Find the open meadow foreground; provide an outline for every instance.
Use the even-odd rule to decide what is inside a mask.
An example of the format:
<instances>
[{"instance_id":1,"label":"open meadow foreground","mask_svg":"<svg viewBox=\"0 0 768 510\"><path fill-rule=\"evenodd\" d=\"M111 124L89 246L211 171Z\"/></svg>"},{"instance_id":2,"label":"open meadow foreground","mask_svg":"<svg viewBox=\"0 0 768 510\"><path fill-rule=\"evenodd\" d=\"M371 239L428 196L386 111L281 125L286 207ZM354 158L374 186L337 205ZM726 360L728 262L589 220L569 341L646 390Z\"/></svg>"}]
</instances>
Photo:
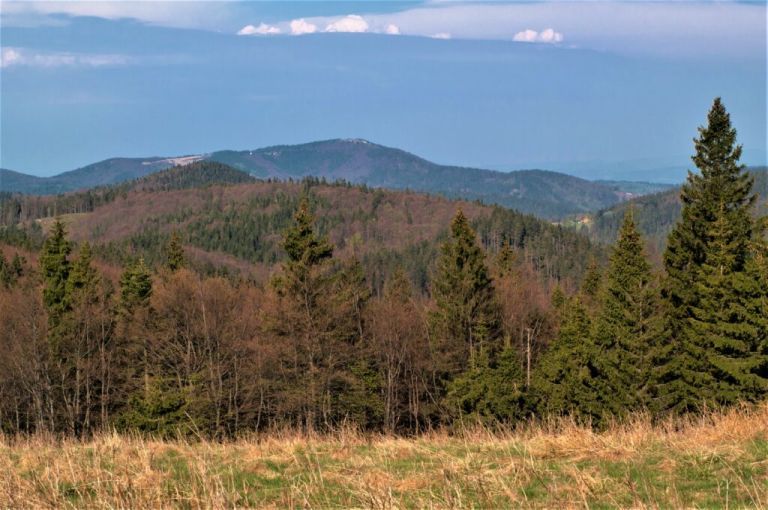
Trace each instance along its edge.
<instances>
[{"instance_id":1,"label":"open meadow foreground","mask_svg":"<svg viewBox=\"0 0 768 510\"><path fill-rule=\"evenodd\" d=\"M226 508L245 507L268 508L572 508L576 507L693 508L765 508L768 503L768 405L753 409L732 410L722 414L710 414L653 427L643 419L599 433L565 421L514 433L496 434L480 430L454 436L442 433L429 434L413 439L342 432L332 436L268 435L221 443L206 441L165 441L106 434L87 441L4 437L0 446L0 498L6 507L65 508Z\"/></svg>"}]
</instances>

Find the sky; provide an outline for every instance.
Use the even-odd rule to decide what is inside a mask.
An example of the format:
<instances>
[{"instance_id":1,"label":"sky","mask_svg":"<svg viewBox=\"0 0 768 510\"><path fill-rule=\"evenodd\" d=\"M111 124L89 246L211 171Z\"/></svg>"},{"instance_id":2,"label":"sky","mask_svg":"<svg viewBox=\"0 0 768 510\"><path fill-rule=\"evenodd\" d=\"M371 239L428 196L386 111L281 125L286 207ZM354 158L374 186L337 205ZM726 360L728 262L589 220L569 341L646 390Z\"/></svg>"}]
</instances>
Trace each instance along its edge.
<instances>
[{"instance_id":1,"label":"sky","mask_svg":"<svg viewBox=\"0 0 768 510\"><path fill-rule=\"evenodd\" d=\"M714 97L722 96L745 150L744 163L766 164L766 2L702 2L552 1L496 2L429 1L425 2L300 2L66 2L1 2L0 7L0 167L38 175L52 175L110 157L173 156L338 138L363 138L443 163L508 170L530 168L558 170L584 177L678 182L684 178L696 133Z\"/></svg>"}]
</instances>

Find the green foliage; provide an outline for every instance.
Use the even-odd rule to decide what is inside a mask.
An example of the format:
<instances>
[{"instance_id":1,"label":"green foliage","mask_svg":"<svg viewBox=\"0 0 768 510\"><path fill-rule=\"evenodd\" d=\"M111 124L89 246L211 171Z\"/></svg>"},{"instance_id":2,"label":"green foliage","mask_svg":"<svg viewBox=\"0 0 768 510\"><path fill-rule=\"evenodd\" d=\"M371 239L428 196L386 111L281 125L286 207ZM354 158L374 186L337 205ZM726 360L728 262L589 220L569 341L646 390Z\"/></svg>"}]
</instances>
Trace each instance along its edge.
<instances>
[{"instance_id":1,"label":"green foliage","mask_svg":"<svg viewBox=\"0 0 768 510\"><path fill-rule=\"evenodd\" d=\"M600 308L595 329L595 343L600 354L597 360L598 371L596 377L601 379L609 393L602 398L609 403L605 412L621 415L647 408L650 403L652 355L661 333L661 324L659 319L658 290L644 253L643 240L637 231L631 209L626 215L617 243L612 252L599 299Z\"/></svg>"},{"instance_id":2,"label":"green foliage","mask_svg":"<svg viewBox=\"0 0 768 510\"><path fill-rule=\"evenodd\" d=\"M752 285L746 271L754 254L751 249L755 224L750 212L756 196L752 193L753 179L738 162L742 147L736 145L736 132L721 101L716 98L708 115L708 125L699 129L699 137L695 139L696 153L692 159L701 172L699 176L691 173L681 192L682 218L670 235L664 258L667 276L664 292L667 314L666 327L669 340L663 351L666 361L658 369L658 397L661 407L677 411L695 410L707 403L725 403L752 398L764 383L755 373L765 363L756 351L761 335L759 315L751 312L765 290Z\"/></svg>"},{"instance_id":3,"label":"green foliage","mask_svg":"<svg viewBox=\"0 0 768 510\"><path fill-rule=\"evenodd\" d=\"M475 364L466 371L459 375L449 384L446 399L446 404L450 411L455 411L461 416L484 423L514 423L525 418L527 401L524 389L524 377L518 353L513 348L505 348L496 357L492 364L487 355L481 355Z\"/></svg>"},{"instance_id":4,"label":"green foliage","mask_svg":"<svg viewBox=\"0 0 768 510\"><path fill-rule=\"evenodd\" d=\"M477 243L476 236L463 212L459 210L452 221L450 237L442 246L431 288L436 306L430 317L430 321L436 343L448 356L446 369L450 372L463 369L472 364L476 356L483 351L490 353L496 350L500 334L500 318L492 281L485 263L484 253Z\"/></svg>"},{"instance_id":5,"label":"green foliage","mask_svg":"<svg viewBox=\"0 0 768 510\"><path fill-rule=\"evenodd\" d=\"M586 273L581 283L580 290L582 294L590 299L595 299L600 291L603 276L600 268L596 260L592 259L587 267Z\"/></svg>"},{"instance_id":6,"label":"green foliage","mask_svg":"<svg viewBox=\"0 0 768 510\"><path fill-rule=\"evenodd\" d=\"M732 234L726 211L723 206L720 216L712 223L708 234L709 246L706 262L702 265L701 278L696 282L697 302L693 307L689 325L693 337L701 340L706 351L706 370L717 382L701 396L722 405L734 404L742 400L757 401L768 392L768 354L763 346L768 335L768 318L764 305L768 291L761 279L756 261L748 260L743 271L733 271L734 259L739 249Z\"/></svg>"},{"instance_id":7,"label":"green foliage","mask_svg":"<svg viewBox=\"0 0 768 510\"><path fill-rule=\"evenodd\" d=\"M44 244L40 259L40 263L44 285L43 292L43 300L49 315L49 327L54 336L62 318L68 309L67 295L66 288L70 270L70 264L68 257L71 251L71 243L67 240L65 226L60 220L56 220L51 228L49 235Z\"/></svg>"},{"instance_id":8,"label":"green foliage","mask_svg":"<svg viewBox=\"0 0 768 510\"><path fill-rule=\"evenodd\" d=\"M597 425L601 424L610 408L605 400L609 393L609 389L603 379L597 376L600 372L599 359L600 353L590 336L591 322L586 310L578 298L574 297L565 304L562 311L562 321L558 335L542 356L535 372L532 383L533 398L540 413L546 415L560 415L571 414L579 420Z\"/></svg>"},{"instance_id":9,"label":"green foliage","mask_svg":"<svg viewBox=\"0 0 768 510\"><path fill-rule=\"evenodd\" d=\"M127 314L132 313L136 308L147 306L152 293L152 282L151 273L141 258L127 265L120 278L120 306L122 311Z\"/></svg>"},{"instance_id":10,"label":"green foliage","mask_svg":"<svg viewBox=\"0 0 768 510\"><path fill-rule=\"evenodd\" d=\"M187 412L188 406L186 396L172 384L167 381L152 379L144 392L134 394L129 398L126 409L118 417L115 424L118 430L126 431L133 430L148 433L162 437L174 437L180 434L194 432L194 424L190 424Z\"/></svg>"},{"instance_id":11,"label":"green foliage","mask_svg":"<svg viewBox=\"0 0 768 510\"><path fill-rule=\"evenodd\" d=\"M184 250L178 232L174 231L169 242L166 247L166 267L173 272L180 269L186 265L186 260Z\"/></svg>"},{"instance_id":12,"label":"green foliage","mask_svg":"<svg viewBox=\"0 0 768 510\"><path fill-rule=\"evenodd\" d=\"M24 273L24 259L18 253L14 254L12 261L8 262L3 253L0 250L0 288L9 288L15 285L15 284Z\"/></svg>"}]
</instances>

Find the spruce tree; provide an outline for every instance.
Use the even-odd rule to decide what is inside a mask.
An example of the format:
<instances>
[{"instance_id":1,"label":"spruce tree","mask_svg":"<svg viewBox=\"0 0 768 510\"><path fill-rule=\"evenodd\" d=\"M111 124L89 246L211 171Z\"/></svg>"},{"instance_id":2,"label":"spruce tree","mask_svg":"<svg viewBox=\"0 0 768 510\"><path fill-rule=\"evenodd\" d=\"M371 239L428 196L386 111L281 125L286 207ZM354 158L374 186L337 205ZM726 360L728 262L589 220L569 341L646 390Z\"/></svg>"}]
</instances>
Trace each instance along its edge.
<instances>
[{"instance_id":1,"label":"spruce tree","mask_svg":"<svg viewBox=\"0 0 768 510\"><path fill-rule=\"evenodd\" d=\"M630 208L625 215L618 240L612 251L599 298L599 312L594 333L596 347L599 351L597 377L602 378L609 393L605 398L610 412L617 415L647 407L650 402L650 379L653 348L661 332L654 281L650 266L644 254L644 244L634 222L633 212Z\"/></svg>"},{"instance_id":2,"label":"spruce tree","mask_svg":"<svg viewBox=\"0 0 768 510\"><path fill-rule=\"evenodd\" d=\"M559 415L570 414L579 420L597 425L601 424L611 403L605 401L609 393L604 380L597 377L599 373L598 360L599 354L590 334L592 324L586 309L577 296L566 301L562 309L562 320L557 337L552 341L542 356L535 370L532 386L538 412L542 415Z\"/></svg>"},{"instance_id":3,"label":"spruce tree","mask_svg":"<svg viewBox=\"0 0 768 510\"><path fill-rule=\"evenodd\" d=\"M181 241L181 239L177 231L174 231L165 249L166 259L166 267L172 272L174 272L186 265L186 260L184 250Z\"/></svg>"},{"instance_id":4,"label":"spruce tree","mask_svg":"<svg viewBox=\"0 0 768 510\"><path fill-rule=\"evenodd\" d=\"M709 112L707 126L699 128L699 135L694 141L696 152L692 159L701 174L690 173L681 191L682 217L669 236L664 260L667 276L663 290L666 312L666 342L658 353L659 365L656 369L656 403L659 408L679 412L696 410L707 403L731 401L730 391L723 384L724 373L712 364L714 343L731 342L739 335L734 331L725 334L728 339L716 340L717 334L702 324L719 320L714 318L745 296L736 296L745 289L735 290L729 294L708 292L707 288L724 275L738 280L750 263L755 223L751 216L751 207L755 200L752 190L753 179L738 162L743 148L736 144L736 131L731 125L730 118L720 99L716 98Z\"/></svg>"},{"instance_id":5,"label":"spruce tree","mask_svg":"<svg viewBox=\"0 0 768 510\"><path fill-rule=\"evenodd\" d=\"M152 285L151 274L142 257L136 261L129 264L121 275L120 282L120 299L121 311L125 314L130 315L136 308L148 306L152 291Z\"/></svg>"},{"instance_id":6,"label":"spruce tree","mask_svg":"<svg viewBox=\"0 0 768 510\"><path fill-rule=\"evenodd\" d=\"M699 137L694 140L696 152L692 159L701 174L689 172L687 182L681 189L682 217L669 236L664 262L668 276L664 291L665 296L671 305L670 318L671 333L676 337L684 329L692 308L697 302L696 283L701 268L706 261L709 244L710 226L718 215L722 203L728 212L734 255L730 262L732 271L741 271L747 259L748 247L752 236L753 222L750 209L756 197L751 191L753 179L738 162L743 148L736 144L736 130L731 126L730 117L720 99L716 98L709 112L707 127L699 127Z\"/></svg>"},{"instance_id":7,"label":"spruce tree","mask_svg":"<svg viewBox=\"0 0 768 510\"><path fill-rule=\"evenodd\" d=\"M58 335L62 319L68 308L66 288L70 270L70 264L68 257L71 252L71 244L67 239L65 226L58 218L52 226L48 237L44 243L40 259L41 270L44 284L43 291L43 302L48 312L49 332L53 337Z\"/></svg>"},{"instance_id":8,"label":"spruce tree","mask_svg":"<svg viewBox=\"0 0 768 510\"><path fill-rule=\"evenodd\" d=\"M768 333L768 316L761 305L765 298L765 287L761 288L761 280L756 261L752 258L746 262L745 271L733 271L734 261L739 249L738 240L734 238L726 209L722 204L719 217L710 225L707 261L703 264L700 279L696 282L697 304L693 306L690 327L694 337L700 339L700 348L704 350L705 367L715 382L711 387L700 388L700 397L722 405L735 403L741 400L757 401L768 392L768 381L766 371L768 367L768 353L761 348Z\"/></svg>"},{"instance_id":9,"label":"spruce tree","mask_svg":"<svg viewBox=\"0 0 768 510\"><path fill-rule=\"evenodd\" d=\"M484 253L477 243L476 235L463 212L459 210L452 221L449 239L442 245L436 272L431 285L431 291L436 303L436 308L430 316L430 324L438 348L445 356L447 364L444 368L450 372L466 368L480 352L487 348L489 352L496 350L500 334L500 311L496 300L492 281L485 263Z\"/></svg>"},{"instance_id":10,"label":"spruce tree","mask_svg":"<svg viewBox=\"0 0 768 510\"><path fill-rule=\"evenodd\" d=\"M313 429L319 425L328 425L330 418L330 378L335 367L331 362L332 357L340 352L333 346L338 339L335 330L339 323L334 316L339 310L334 309L333 296L334 276L331 271L333 249L326 237L316 234L308 197L304 195L294 216L293 224L285 233L283 243L287 258L282 265L282 272L272 280L272 286L278 298L278 317L270 325L273 332L290 346L292 359L284 362L293 369L286 375L282 392L285 403L303 426ZM332 403L338 405L338 398ZM346 320L344 326L350 326Z\"/></svg>"},{"instance_id":11,"label":"spruce tree","mask_svg":"<svg viewBox=\"0 0 768 510\"><path fill-rule=\"evenodd\" d=\"M86 300L96 299L95 290L97 286L98 278L98 274L92 266L92 253L89 243L85 242L81 247L77 257L72 264L66 285L66 292L71 300L87 299Z\"/></svg>"}]
</instances>

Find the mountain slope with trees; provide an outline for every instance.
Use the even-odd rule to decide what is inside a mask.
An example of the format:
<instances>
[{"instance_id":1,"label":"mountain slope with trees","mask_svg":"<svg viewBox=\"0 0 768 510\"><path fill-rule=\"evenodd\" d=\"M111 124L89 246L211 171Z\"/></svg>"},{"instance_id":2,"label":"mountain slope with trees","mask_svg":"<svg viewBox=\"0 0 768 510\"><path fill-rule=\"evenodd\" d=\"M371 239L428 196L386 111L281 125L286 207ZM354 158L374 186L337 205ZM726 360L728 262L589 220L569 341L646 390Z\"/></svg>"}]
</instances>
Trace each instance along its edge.
<instances>
[{"instance_id":1,"label":"mountain slope with trees","mask_svg":"<svg viewBox=\"0 0 768 510\"><path fill-rule=\"evenodd\" d=\"M523 421L563 415L598 430L641 411L662 422L671 416L763 401L768 391L768 247L765 218L755 218L754 178L739 162L741 148L719 97L695 140L697 174L691 174L682 191L683 213L670 234L661 272L654 272L644 250L645 244L630 209L605 265L601 252L579 234L509 210L406 192L389 192L339 183L329 186L309 177L300 182L199 183L176 168L157 187L134 185L87 212L2 227L0 250L0 426L5 433L49 432L76 437L113 429L156 435L231 438L243 432L284 428L329 432L351 423L362 430L409 434L472 423L509 427ZM204 161L192 175L206 182L216 177ZM224 270L234 260L250 271Z\"/></svg>"}]
</instances>

